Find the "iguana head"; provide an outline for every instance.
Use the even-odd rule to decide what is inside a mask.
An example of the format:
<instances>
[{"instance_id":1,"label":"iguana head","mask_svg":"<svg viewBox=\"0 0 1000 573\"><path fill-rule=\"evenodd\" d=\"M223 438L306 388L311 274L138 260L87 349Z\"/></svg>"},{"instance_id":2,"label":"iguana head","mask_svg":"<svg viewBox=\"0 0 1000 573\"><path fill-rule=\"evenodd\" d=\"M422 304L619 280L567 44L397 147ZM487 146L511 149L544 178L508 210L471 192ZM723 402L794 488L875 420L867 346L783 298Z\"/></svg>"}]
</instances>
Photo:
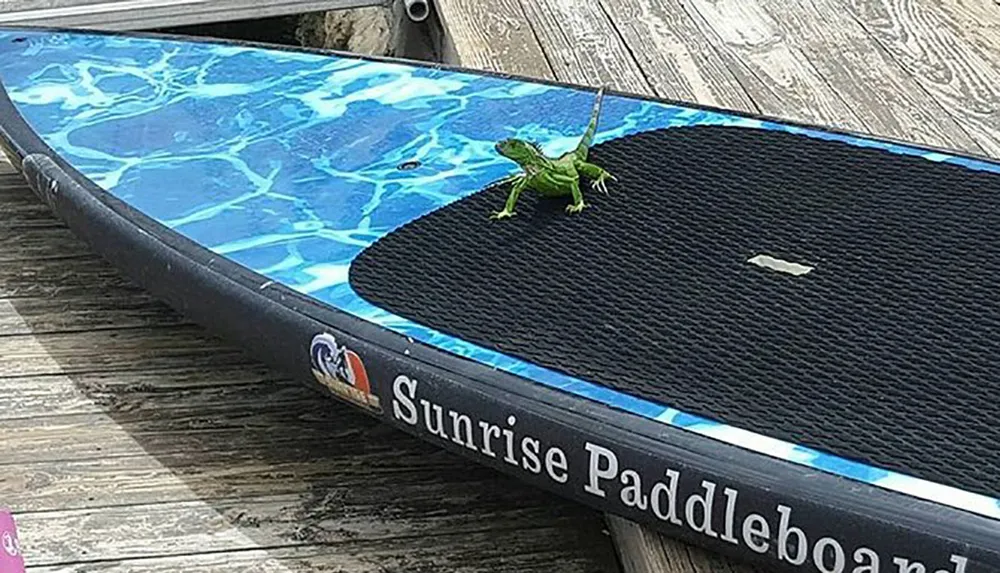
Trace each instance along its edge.
<instances>
[{"instance_id":1,"label":"iguana head","mask_svg":"<svg viewBox=\"0 0 1000 573\"><path fill-rule=\"evenodd\" d=\"M509 138L499 141L495 146L496 151L501 155L521 165L529 164L534 160L543 156L541 149L534 143L518 139Z\"/></svg>"}]
</instances>

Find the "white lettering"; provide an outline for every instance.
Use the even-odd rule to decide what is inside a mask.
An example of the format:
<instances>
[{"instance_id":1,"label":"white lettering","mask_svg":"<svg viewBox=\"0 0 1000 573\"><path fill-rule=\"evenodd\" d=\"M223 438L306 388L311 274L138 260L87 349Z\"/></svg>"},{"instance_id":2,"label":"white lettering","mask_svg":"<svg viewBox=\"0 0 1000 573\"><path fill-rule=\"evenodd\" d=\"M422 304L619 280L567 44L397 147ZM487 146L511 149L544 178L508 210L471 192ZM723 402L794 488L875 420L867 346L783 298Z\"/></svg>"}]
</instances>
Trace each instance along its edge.
<instances>
[{"instance_id":1,"label":"white lettering","mask_svg":"<svg viewBox=\"0 0 1000 573\"><path fill-rule=\"evenodd\" d=\"M954 573L965 573L968 560L967 558L962 556L952 555L949 560L952 563L956 565ZM941 569L935 573L949 573L948 570Z\"/></svg>"},{"instance_id":2,"label":"white lettering","mask_svg":"<svg viewBox=\"0 0 1000 573\"><path fill-rule=\"evenodd\" d=\"M412 399L416 395L417 382L403 375L396 377L393 383L393 408L394 416L410 425L415 425L417 422L417 411ZM408 412L404 415L403 408Z\"/></svg>"},{"instance_id":3,"label":"white lettering","mask_svg":"<svg viewBox=\"0 0 1000 573\"><path fill-rule=\"evenodd\" d=\"M522 466L529 471L536 474L541 473L541 464L538 456L540 443L537 439L530 437L524 437L521 442L521 449L524 457L522 460Z\"/></svg>"},{"instance_id":4,"label":"white lettering","mask_svg":"<svg viewBox=\"0 0 1000 573\"><path fill-rule=\"evenodd\" d=\"M505 428L503 432L505 438L506 452L504 460L512 465L517 465L518 463L514 456L514 434L512 430ZM506 421L508 426L514 426L516 422L516 418L511 414Z\"/></svg>"},{"instance_id":5,"label":"white lettering","mask_svg":"<svg viewBox=\"0 0 1000 573\"><path fill-rule=\"evenodd\" d=\"M701 485L705 490L705 495L693 494L688 498L685 507L685 513L689 526L693 529L710 537L716 537L719 535L711 528L714 493L717 484L706 481L702 481ZM696 523L696 519L695 510L697 506L701 506L702 523Z\"/></svg>"},{"instance_id":6,"label":"white lettering","mask_svg":"<svg viewBox=\"0 0 1000 573\"><path fill-rule=\"evenodd\" d=\"M909 559L900 557L894 557L893 562L897 565L899 573L925 573L926 569L923 563L918 561L912 562Z\"/></svg>"},{"instance_id":7,"label":"white lettering","mask_svg":"<svg viewBox=\"0 0 1000 573\"><path fill-rule=\"evenodd\" d=\"M568 474L566 471L568 467L565 453L557 447L552 447L546 453L545 460L546 470L551 478L558 483L565 483L568 479ZM554 470L560 470L559 476Z\"/></svg>"},{"instance_id":8,"label":"white lettering","mask_svg":"<svg viewBox=\"0 0 1000 573\"><path fill-rule=\"evenodd\" d=\"M648 506L648 501L644 493L643 495L640 475L635 470L627 469L622 472L620 479L625 486L620 493L620 497L625 506L635 507L644 511Z\"/></svg>"},{"instance_id":9,"label":"white lettering","mask_svg":"<svg viewBox=\"0 0 1000 573\"><path fill-rule=\"evenodd\" d=\"M653 513L660 519L679 526L684 523L677 517L677 490L679 474L676 470L666 470L665 474L669 479L669 485L665 485L659 480L652 488L650 496ZM664 512L661 498L664 494L667 496L669 510Z\"/></svg>"},{"instance_id":10,"label":"white lettering","mask_svg":"<svg viewBox=\"0 0 1000 573\"><path fill-rule=\"evenodd\" d=\"M853 558L858 565L852 571L852 573L879 573L880 569L880 560L877 553L866 547L861 547L854 551ZM861 559L864 557L868 558L868 562L864 563Z\"/></svg>"},{"instance_id":11,"label":"white lettering","mask_svg":"<svg viewBox=\"0 0 1000 573\"><path fill-rule=\"evenodd\" d=\"M738 540L734 537L735 521L735 512L738 495L737 491L727 487L723 491L727 501L726 506L724 523L725 527L725 531L721 537L722 540L738 545Z\"/></svg>"},{"instance_id":12,"label":"white lettering","mask_svg":"<svg viewBox=\"0 0 1000 573\"><path fill-rule=\"evenodd\" d=\"M452 441L458 444L463 445L469 449L475 450L476 448L473 438L473 431L471 418L467 415L451 411L450 415L452 422ZM462 436L465 436L463 441Z\"/></svg>"},{"instance_id":13,"label":"white lettering","mask_svg":"<svg viewBox=\"0 0 1000 573\"><path fill-rule=\"evenodd\" d=\"M611 450L587 441L585 448L590 454L589 458L588 471L589 481L584 487L585 491L603 498L607 493L599 487L598 480L603 479L609 480L615 477L618 471L618 462L617 457ZM606 466L602 470L601 463L603 459Z\"/></svg>"},{"instance_id":14,"label":"white lettering","mask_svg":"<svg viewBox=\"0 0 1000 573\"><path fill-rule=\"evenodd\" d=\"M967 573L968 557L950 554L949 564L940 563L926 564L905 556L891 555L893 566L883 571L880 564L890 557L863 546L852 549L845 538L821 537L811 545L804 529L793 524L791 506L777 505L778 523L754 512L740 519L738 490L701 478L700 487L684 499L679 492L692 486L681 483L681 472L664 468L663 479L654 481L639 470L628 467L629 460L608 447L586 442L587 467L571 468L563 449L522 432L525 422L508 413L498 424L455 411L418 395L419 381L401 374L392 381L392 412L395 419L464 448L498 460L502 448L503 465L513 466L535 475L544 475L555 483L566 484L572 472L587 471L583 489L588 493L623 507L652 512L659 520L683 527L685 523L692 530L737 546L742 545L759 554L769 553L780 561L802 566L811 558L810 570L816 573ZM724 509L715 507L716 490L721 490L725 501ZM853 558L853 568L849 569L848 555ZM653 487L647 492L643 487L651 482Z\"/></svg>"},{"instance_id":15,"label":"white lettering","mask_svg":"<svg viewBox=\"0 0 1000 573\"><path fill-rule=\"evenodd\" d=\"M786 560L795 565L800 565L804 562L808 555L807 539L803 531L797 527L789 527L790 515L791 509L783 505L778 505L777 509L780 515L779 528L776 542L778 546L777 551L779 560ZM794 535L797 540L795 548L796 553L794 558L789 555L789 535Z\"/></svg>"},{"instance_id":16,"label":"white lettering","mask_svg":"<svg viewBox=\"0 0 1000 573\"><path fill-rule=\"evenodd\" d=\"M479 421L479 425L482 430L482 445L479 450L486 455L496 458L496 455L492 448L492 437L499 437L501 433L500 427L494 424L483 421Z\"/></svg>"},{"instance_id":17,"label":"white lettering","mask_svg":"<svg viewBox=\"0 0 1000 573\"><path fill-rule=\"evenodd\" d=\"M842 573L845 566L846 557L843 548L838 541L830 537L825 537L818 540L813 550L813 560L816 567L821 573ZM827 564L826 553L827 548L831 548L833 552L833 566L828 568Z\"/></svg>"},{"instance_id":18,"label":"white lettering","mask_svg":"<svg viewBox=\"0 0 1000 573\"><path fill-rule=\"evenodd\" d=\"M445 438L448 437L444 428L444 419L443 410L440 405L433 404L421 398L420 402L423 409L424 424L429 433ZM436 421L432 424L431 410L433 410Z\"/></svg>"},{"instance_id":19,"label":"white lettering","mask_svg":"<svg viewBox=\"0 0 1000 573\"><path fill-rule=\"evenodd\" d=\"M769 546L770 528L768 523L763 516L754 513L747 516L743 521L742 532L743 539L747 546L759 553L767 553Z\"/></svg>"}]
</instances>

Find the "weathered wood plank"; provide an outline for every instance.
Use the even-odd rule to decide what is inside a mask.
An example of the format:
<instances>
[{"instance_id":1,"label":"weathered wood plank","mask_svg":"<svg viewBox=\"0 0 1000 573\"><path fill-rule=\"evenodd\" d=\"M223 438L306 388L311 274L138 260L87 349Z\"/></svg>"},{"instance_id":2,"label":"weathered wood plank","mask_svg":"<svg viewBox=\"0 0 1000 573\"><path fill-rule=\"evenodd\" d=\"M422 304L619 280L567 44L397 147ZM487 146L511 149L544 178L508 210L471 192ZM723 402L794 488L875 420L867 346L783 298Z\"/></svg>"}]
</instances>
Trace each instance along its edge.
<instances>
[{"instance_id":1,"label":"weathered wood plank","mask_svg":"<svg viewBox=\"0 0 1000 573\"><path fill-rule=\"evenodd\" d=\"M53 217L50 209L35 196L19 188L14 194L9 191L11 187L22 184L21 175L9 174L0 176L0 220L3 224L0 228L0 232L6 235L18 233L28 229L39 228L64 227L62 223Z\"/></svg>"},{"instance_id":2,"label":"weathered wood plank","mask_svg":"<svg viewBox=\"0 0 1000 573\"><path fill-rule=\"evenodd\" d=\"M654 94L664 98L705 104L746 111L759 111L753 100L719 54L715 45L704 36L681 4L671 0L634 0L626 2L611 0L601 0L601 4L616 29L635 55L635 59L652 88Z\"/></svg>"},{"instance_id":3,"label":"weathered wood plank","mask_svg":"<svg viewBox=\"0 0 1000 573\"><path fill-rule=\"evenodd\" d=\"M612 24L597 2L570 2L555 0L521 0L522 6L557 79L587 85L604 85L611 88L639 93L650 93L651 88L627 47L617 35Z\"/></svg>"},{"instance_id":4,"label":"weathered wood plank","mask_svg":"<svg viewBox=\"0 0 1000 573\"><path fill-rule=\"evenodd\" d=\"M33 204L27 205L14 205L0 204L0 221L4 222L0 232L6 234L11 234L30 229L41 228L62 227L61 223L53 220L44 205Z\"/></svg>"},{"instance_id":5,"label":"weathered wood plank","mask_svg":"<svg viewBox=\"0 0 1000 573\"><path fill-rule=\"evenodd\" d=\"M114 291L145 292L96 255L87 255L68 259L44 258L40 260L25 260L12 264L0 264L0 298L13 299L34 297L74 296L97 295Z\"/></svg>"},{"instance_id":6,"label":"weathered wood plank","mask_svg":"<svg viewBox=\"0 0 1000 573\"><path fill-rule=\"evenodd\" d=\"M796 46L861 120L865 132L929 145L957 147L963 151L981 153L982 149L965 131L942 104L925 91L919 84L843 7L843 0L759 0L759 4L785 31L788 41Z\"/></svg>"},{"instance_id":7,"label":"weathered wood plank","mask_svg":"<svg viewBox=\"0 0 1000 573\"><path fill-rule=\"evenodd\" d=\"M507 527L531 529L541 518L556 526L582 518L582 512L573 506L529 502L523 489L502 487L497 483L471 481L463 487L431 481L420 484L413 483L341 488L321 484L310 492L249 498L147 504L142 506L119 506L17 514L17 520L24 550L33 566L92 560L95 550L101 560L135 559L151 555L178 555L263 547L343 543L359 537L369 541L408 537L429 537L496 530L496 521L503 521ZM482 493L489 486L489 494Z\"/></svg>"},{"instance_id":8,"label":"weathered wood plank","mask_svg":"<svg viewBox=\"0 0 1000 573\"><path fill-rule=\"evenodd\" d=\"M936 4L942 12L950 17L956 24L954 31L965 41L975 46L984 54L1000 54L1000 26L997 21L1000 16L1000 3L996 0L935 0ZM991 56L990 61L996 61Z\"/></svg>"},{"instance_id":9,"label":"weathered wood plank","mask_svg":"<svg viewBox=\"0 0 1000 573\"><path fill-rule=\"evenodd\" d=\"M65 296L92 296L119 290L137 293L143 292L85 246L83 241L75 237L27 187L19 174L0 175L0 221L13 223L0 226L0 242L4 243L0 255L8 262L0 263L0 299Z\"/></svg>"},{"instance_id":10,"label":"weathered wood plank","mask_svg":"<svg viewBox=\"0 0 1000 573\"><path fill-rule=\"evenodd\" d=\"M766 113L788 119L811 122L858 130L864 127L863 123L806 56L788 37L779 24L757 2L738 0L692 0L681 3L701 32L715 47L729 68L760 109Z\"/></svg>"},{"instance_id":11,"label":"weathered wood plank","mask_svg":"<svg viewBox=\"0 0 1000 573\"><path fill-rule=\"evenodd\" d=\"M169 500L173 502L300 493L319 487L363 487L379 481L401 483L414 479L443 484L494 478L493 473L468 464L455 456L445 456L420 448L401 448L387 435L385 445L361 449L354 445L337 444L329 435L324 439L295 441L287 438L277 442L245 443L230 449L221 441L213 449L107 458L19 463L16 471L0 477L0 488L5 494L4 504L16 512L150 504Z\"/></svg>"},{"instance_id":12,"label":"weathered wood plank","mask_svg":"<svg viewBox=\"0 0 1000 573\"><path fill-rule=\"evenodd\" d=\"M478 69L498 71L540 78L554 78L553 73L532 29L519 0L496 0L487 3L479 0L437 0L436 4L443 26L451 33L444 36L443 59L446 63ZM447 40L457 35L463 39L458 47Z\"/></svg>"},{"instance_id":13,"label":"weathered wood plank","mask_svg":"<svg viewBox=\"0 0 1000 573\"><path fill-rule=\"evenodd\" d=\"M193 551L255 549L262 546L344 542L361 534L367 544L381 537L407 537L422 547L442 524L450 531L487 530L496 546L520 529L541 528L564 537L550 544L566 546L594 514L533 489L521 491L522 485L352 411L293 382L269 380L273 374L261 367L228 370L231 378L222 380L216 372L195 370L142 373L137 381L103 373L79 377L48 377L13 379L21 387L72 386L101 405L103 413L38 417L0 421L0 457L17 472L0 471L0 487L7 505L14 506L31 563L127 559ZM595 571L612 571L607 538L591 548L569 547L555 565ZM538 549L512 546L510 559L517 562ZM503 565L481 556L472 559L486 571ZM53 515L70 520L62 529L51 527ZM79 451L79 459L59 459L68 447ZM392 554L396 560L411 552L408 546ZM461 555L450 553L439 559L459 560ZM219 507L227 507L224 520L218 521ZM262 531L280 539L256 536ZM501 492L482 499L485 491ZM119 562L116 571L132 562Z\"/></svg>"},{"instance_id":14,"label":"weathered wood plank","mask_svg":"<svg viewBox=\"0 0 1000 573\"><path fill-rule=\"evenodd\" d=\"M360 538L332 545L310 545L168 557L152 557L125 561L95 562L78 565L31 568L33 573L174 573L182 572L243 573L249 570L255 573L313 573L320 571L343 573L371 573L432 571L474 573L542 573L563 571L577 573L609 573L595 565L588 557L576 550L577 541L569 538L561 525L501 532L481 531L428 537L417 544L407 539L383 539L372 541ZM509 550L511 546L523 549L514 553Z\"/></svg>"},{"instance_id":15,"label":"weathered wood plank","mask_svg":"<svg viewBox=\"0 0 1000 573\"><path fill-rule=\"evenodd\" d=\"M611 533L615 539L624 570L631 572L670 573L704 573L708 572L729 573L765 573L765 570L743 563L739 563L698 547L668 540L656 533L635 523L616 516L608 515L607 520Z\"/></svg>"},{"instance_id":16,"label":"weathered wood plank","mask_svg":"<svg viewBox=\"0 0 1000 573\"><path fill-rule=\"evenodd\" d=\"M0 336L53 333L68 330L175 326L190 323L164 304L148 295L140 293L112 294L102 296L85 296L50 298L29 297L17 299L0 299Z\"/></svg>"},{"instance_id":17,"label":"weathered wood plank","mask_svg":"<svg viewBox=\"0 0 1000 573\"><path fill-rule=\"evenodd\" d=\"M981 40L994 38L994 34L978 32L979 43L971 41L955 17L955 2L951 12L943 9L937 3L917 0L843 0L844 7L906 69L927 92L933 95L987 154L1000 158L1000 53L987 47ZM986 25L992 20L993 26L1000 26L995 9L992 18L987 17Z\"/></svg>"},{"instance_id":18,"label":"weathered wood plank","mask_svg":"<svg viewBox=\"0 0 1000 573\"><path fill-rule=\"evenodd\" d=\"M23 229L12 229L0 233L0 264L10 263L15 265L23 261L38 261L48 258L61 259L85 256L93 252L86 244L79 240L67 229L61 226L40 227L32 228L32 233L22 233Z\"/></svg>"},{"instance_id":19,"label":"weathered wood plank","mask_svg":"<svg viewBox=\"0 0 1000 573\"><path fill-rule=\"evenodd\" d=\"M70 376L34 376L3 380L3 387L17 396L4 399L4 404L11 408L3 414L2 421L24 420L24 426L30 428L33 420L39 424L33 429L38 432L47 431L51 426L60 429L78 427L75 431L86 433L85 425L97 421L102 416L111 415L117 425L128 424L137 432L174 431L182 429L206 430L217 425L231 425L244 416L277 411L289 404L299 409L315 401L318 407L302 410L302 414L322 412L329 403L318 392L287 381L251 363L246 366L215 368L203 375L190 368L153 371L121 372L102 372ZM55 410L50 402L57 399L68 399L67 403ZM90 404L78 404L71 398L74 393L88 400ZM237 417L227 419L227 409ZM102 385L113 378L115 385ZM47 417L55 418L52 422L40 420Z\"/></svg>"},{"instance_id":20,"label":"weathered wood plank","mask_svg":"<svg viewBox=\"0 0 1000 573\"><path fill-rule=\"evenodd\" d=\"M7 455L0 467L11 467L35 461L53 462L143 455L156 450L157 455L180 454L194 451L238 449L244 441L265 442L286 447L342 438L337 423L327 420L319 422L302 419L308 414L321 418L321 412L307 410L309 403L295 402L241 414L234 412L215 412L213 416L186 416L171 423L155 422L128 427L129 433L121 433L121 426L114 419L103 415L4 420L2 424L5 438L4 448ZM290 425L297 431L293 434L276 433L275 429Z\"/></svg>"},{"instance_id":21,"label":"weathered wood plank","mask_svg":"<svg viewBox=\"0 0 1000 573\"><path fill-rule=\"evenodd\" d=\"M210 370L192 365L157 370L149 369L132 372L90 372L67 376L62 374L5 378L0 385L4 390L0 395L0 420L46 416L59 416L106 413L110 411L136 411L142 409L170 409L189 406L192 400L196 402L206 400L200 393L207 393L222 401L232 397L225 393L232 387L243 387L270 384L286 384L283 377L264 366L251 362L215 367Z\"/></svg>"},{"instance_id":22,"label":"weathered wood plank","mask_svg":"<svg viewBox=\"0 0 1000 573\"><path fill-rule=\"evenodd\" d=\"M241 349L220 345L217 340L198 327L189 324L171 327L96 330L76 332L63 332L33 335L16 335L0 337L0 385L4 377L65 373L76 373L102 371L129 371L163 368L185 361L207 367L228 365L246 362L249 356Z\"/></svg>"}]
</instances>

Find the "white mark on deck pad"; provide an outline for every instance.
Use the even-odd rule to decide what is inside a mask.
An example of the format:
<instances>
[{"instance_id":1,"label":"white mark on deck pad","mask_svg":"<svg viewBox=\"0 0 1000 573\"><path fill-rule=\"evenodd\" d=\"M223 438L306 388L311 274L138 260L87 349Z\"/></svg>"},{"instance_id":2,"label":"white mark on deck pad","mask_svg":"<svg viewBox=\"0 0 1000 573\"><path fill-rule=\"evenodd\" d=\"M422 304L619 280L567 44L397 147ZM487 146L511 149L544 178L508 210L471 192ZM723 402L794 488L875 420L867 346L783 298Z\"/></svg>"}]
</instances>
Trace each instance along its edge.
<instances>
[{"instance_id":1,"label":"white mark on deck pad","mask_svg":"<svg viewBox=\"0 0 1000 573\"><path fill-rule=\"evenodd\" d=\"M803 275L811 271L813 267L783 260L766 255L758 255L748 259L747 262L765 268L798 276Z\"/></svg>"}]
</instances>

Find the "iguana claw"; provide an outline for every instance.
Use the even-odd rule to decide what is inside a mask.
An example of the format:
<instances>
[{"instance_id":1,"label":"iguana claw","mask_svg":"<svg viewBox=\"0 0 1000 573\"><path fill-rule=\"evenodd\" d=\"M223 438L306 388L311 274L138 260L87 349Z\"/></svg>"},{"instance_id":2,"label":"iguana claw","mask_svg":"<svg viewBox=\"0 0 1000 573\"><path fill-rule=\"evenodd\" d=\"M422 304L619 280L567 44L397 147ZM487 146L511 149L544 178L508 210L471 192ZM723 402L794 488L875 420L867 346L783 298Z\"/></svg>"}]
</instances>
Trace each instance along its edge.
<instances>
[{"instance_id":1,"label":"iguana claw","mask_svg":"<svg viewBox=\"0 0 1000 573\"><path fill-rule=\"evenodd\" d=\"M498 220L511 217L517 213L512 211L507 211L505 208L504 210L497 212L492 213L490 217L491 220Z\"/></svg>"},{"instance_id":2,"label":"iguana claw","mask_svg":"<svg viewBox=\"0 0 1000 573\"><path fill-rule=\"evenodd\" d=\"M610 179L616 181L618 180L615 176L605 172L598 178L591 183L591 187L600 191L607 195L609 194L605 181L606 179Z\"/></svg>"},{"instance_id":3,"label":"iguana claw","mask_svg":"<svg viewBox=\"0 0 1000 573\"><path fill-rule=\"evenodd\" d=\"M567 213L577 213L583 210L588 205L582 202L578 203L574 203L567 205L566 210Z\"/></svg>"}]
</instances>

